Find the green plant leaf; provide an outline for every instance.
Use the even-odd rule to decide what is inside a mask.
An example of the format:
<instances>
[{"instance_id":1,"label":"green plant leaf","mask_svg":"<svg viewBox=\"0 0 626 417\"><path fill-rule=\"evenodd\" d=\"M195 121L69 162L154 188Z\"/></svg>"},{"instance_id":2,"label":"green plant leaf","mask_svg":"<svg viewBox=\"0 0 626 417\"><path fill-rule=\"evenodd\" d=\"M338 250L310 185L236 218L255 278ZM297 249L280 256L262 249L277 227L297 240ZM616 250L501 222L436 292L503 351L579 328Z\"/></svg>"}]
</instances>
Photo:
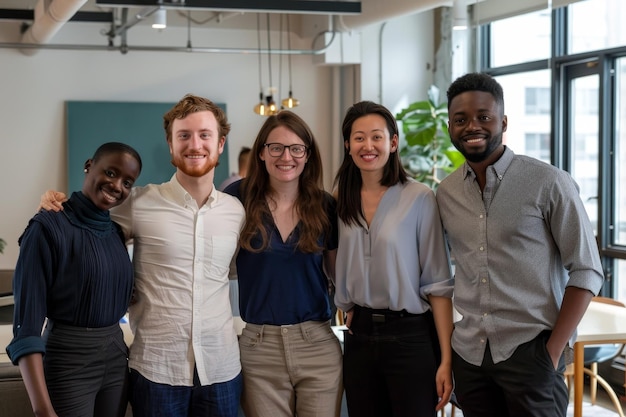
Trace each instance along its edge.
<instances>
[{"instance_id":1,"label":"green plant leaf","mask_svg":"<svg viewBox=\"0 0 626 417\"><path fill-rule=\"evenodd\" d=\"M465 158L464 157L458 150L454 149L449 149L445 151L446 157L450 160L452 164L454 169L458 168L459 167L465 162Z\"/></svg>"},{"instance_id":2,"label":"green plant leaf","mask_svg":"<svg viewBox=\"0 0 626 417\"><path fill-rule=\"evenodd\" d=\"M435 189L440 181L447 175L461 165L465 160L461 153L453 147L448 130L448 115L447 103L439 103L439 91L435 86L431 86L427 92L428 100L415 101L396 114L396 119L402 123L402 133L404 137L403 146L400 150L403 166L413 178Z\"/></svg>"}]
</instances>

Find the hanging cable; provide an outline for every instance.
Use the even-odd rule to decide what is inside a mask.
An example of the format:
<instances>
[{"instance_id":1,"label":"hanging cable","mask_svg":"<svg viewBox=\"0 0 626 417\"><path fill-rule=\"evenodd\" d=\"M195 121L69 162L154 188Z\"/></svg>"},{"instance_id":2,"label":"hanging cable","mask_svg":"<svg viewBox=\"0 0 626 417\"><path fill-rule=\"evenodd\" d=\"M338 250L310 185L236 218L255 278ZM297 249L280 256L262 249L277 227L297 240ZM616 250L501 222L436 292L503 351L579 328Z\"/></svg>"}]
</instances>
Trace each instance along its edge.
<instances>
[{"instance_id":1,"label":"hanging cable","mask_svg":"<svg viewBox=\"0 0 626 417\"><path fill-rule=\"evenodd\" d=\"M271 61L271 57L272 51L271 53L270 21L270 14L266 12L267 28L267 36L268 52L268 56L269 78L269 83L270 89L272 86L272 76Z\"/></svg>"}]
</instances>

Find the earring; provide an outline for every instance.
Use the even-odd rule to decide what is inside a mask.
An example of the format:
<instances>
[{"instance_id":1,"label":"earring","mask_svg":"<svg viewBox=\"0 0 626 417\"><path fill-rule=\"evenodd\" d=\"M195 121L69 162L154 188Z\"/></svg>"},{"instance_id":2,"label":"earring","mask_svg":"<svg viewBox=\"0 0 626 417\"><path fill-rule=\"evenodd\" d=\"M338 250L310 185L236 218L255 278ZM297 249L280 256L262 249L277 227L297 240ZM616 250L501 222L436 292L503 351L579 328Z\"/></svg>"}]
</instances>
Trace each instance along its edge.
<instances>
[{"instance_id":1,"label":"earring","mask_svg":"<svg viewBox=\"0 0 626 417\"><path fill-rule=\"evenodd\" d=\"M84 173L88 173L88 169L85 168L84 171Z\"/></svg>"}]
</instances>

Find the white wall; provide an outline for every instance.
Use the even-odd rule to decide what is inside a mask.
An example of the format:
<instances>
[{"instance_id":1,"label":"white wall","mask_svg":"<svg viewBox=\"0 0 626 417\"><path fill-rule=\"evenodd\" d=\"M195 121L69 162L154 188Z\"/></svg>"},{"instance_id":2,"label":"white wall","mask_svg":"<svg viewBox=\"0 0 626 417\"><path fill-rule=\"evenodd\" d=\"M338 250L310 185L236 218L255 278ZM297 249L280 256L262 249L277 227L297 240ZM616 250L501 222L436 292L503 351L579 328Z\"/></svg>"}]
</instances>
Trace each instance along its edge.
<instances>
[{"instance_id":1,"label":"white wall","mask_svg":"<svg viewBox=\"0 0 626 417\"><path fill-rule=\"evenodd\" d=\"M239 147L252 142L264 119L251 111L258 100L258 58L256 54L226 54L132 51L125 55L111 51L42 50L32 56L26 56L14 49L0 49L0 173L2 177L0 184L0 236L8 242L5 252L0 258L0 269L14 267L18 254L17 240L37 208L41 193L48 189L65 190L67 181L64 101L69 100L162 101L175 102L189 91L226 104L232 128L230 136L230 166L234 168ZM425 70L427 63L433 61L433 34L432 11L390 20L382 31L383 55L382 102L394 112L411 101L425 98L426 90L432 81L432 74ZM331 147L340 146L340 129L329 120L336 119L337 104L333 102L333 82L337 81L337 73L332 66L314 66L309 55L292 56L294 94L302 104L293 110L309 123L320 145L324 161L330 161ZM379 65L377 48L380 24L363 28L362 98L380 101ZM256 47L256 30L242 31L209 29L205 30L193 29L194 46ZM129 33L129 45L157 43L181 46L186 45L186 29L168 29L162 33L156 33L149 28L134 27ZM105 40L92 23L70 23L59 32L52 43L71 42L77 36L83 40L103 45ZM15 42L18 38L19 26L17 22L0 22L0 42ZM310 49L312 39L292 39L292 48ZM335 171L325 166L325 184L330 186ZM273 75L276 85L278 74L276 60Z\"/></svg>"},{"instance_id":2,"label":"white wall","mask_svg":"<svg viewBox=\"0 0 626 417\"><path fill-rule=\"evenodd\" d=\"M393 19L383 23L369 26L363 30L362 75L362 99L380 102L388 108L395 114L414 101L426 99L429 86L433 83L434 59L434 11L428 11Z\"/></svg>"}]
</instances>

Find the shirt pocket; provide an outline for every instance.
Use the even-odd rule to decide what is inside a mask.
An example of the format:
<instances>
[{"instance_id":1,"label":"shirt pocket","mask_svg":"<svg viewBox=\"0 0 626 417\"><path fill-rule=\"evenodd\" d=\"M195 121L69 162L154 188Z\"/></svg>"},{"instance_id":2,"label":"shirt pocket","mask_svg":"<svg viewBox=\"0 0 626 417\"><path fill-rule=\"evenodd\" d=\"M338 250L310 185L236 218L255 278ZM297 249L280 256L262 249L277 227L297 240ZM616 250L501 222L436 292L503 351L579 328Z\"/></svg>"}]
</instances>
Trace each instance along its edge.
<instances>
[{"instance_id":1,"label":"shirt pocket","mask_svg":"<svg viewBox=\"0 0 626 417\"><path fill-rule=\"evenodd\" d=\"M238 243L237 237L232 236L213 236L210 241L210 247L208 249L211 255L208 260L209 276L219 280L228 280L229 271L232 258L235 253Z\"/></svg>"}]
</instances>

